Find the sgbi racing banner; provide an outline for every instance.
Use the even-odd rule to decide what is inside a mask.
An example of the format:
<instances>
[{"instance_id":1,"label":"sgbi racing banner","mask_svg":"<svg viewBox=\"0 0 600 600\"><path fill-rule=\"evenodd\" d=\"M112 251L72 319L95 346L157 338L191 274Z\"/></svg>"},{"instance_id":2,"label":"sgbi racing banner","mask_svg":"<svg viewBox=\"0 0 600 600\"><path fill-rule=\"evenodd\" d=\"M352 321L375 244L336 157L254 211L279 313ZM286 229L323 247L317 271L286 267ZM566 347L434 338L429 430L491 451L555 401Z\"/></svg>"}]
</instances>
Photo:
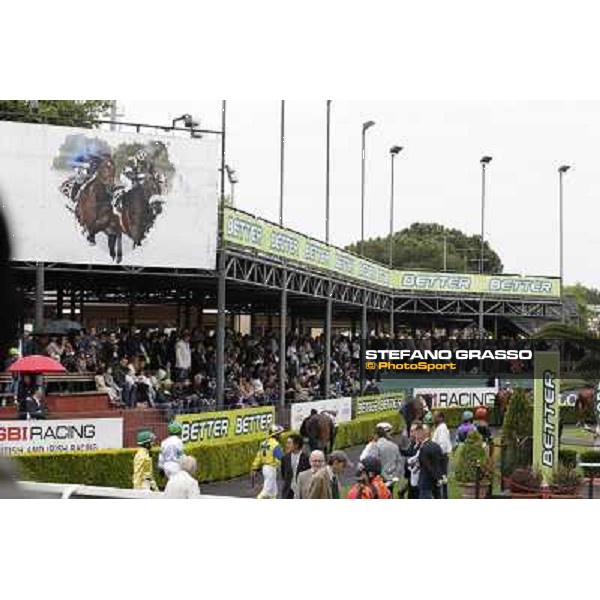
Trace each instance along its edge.
<instances>
[{"instance_id":1,"label":"sgbi racing banner","mask_svg":"<svg viewBox=\"0 0 600 600\"><path fill-rule=\"evenodd\" d=\"M115 449L123 447L123 418L108 418L106 419L46 420L12 421L0 421L0 455L7 455L38 452L66 452L89 451L104 449Z\"/></svg>"},{"instance_id":2,"label":"sgbi racing banner","mask_svg":"<svg viewBox=\"0 0 600 600\"><path fill-rule=\"evenodd\" d=\"M263 407L184 415L178 415L175 419L182 424L182 442L187 443L206 443L239 440L267 436L270 427L274 422L274 406Z\"/></svg>"},{"instance_id":3,"label":"sgbi racing banner","mask_svg":"<svg viewBox=\"0 0 600 600\"><path fill-rule=\"evenodd\" d=\"M253 249L263 253L334 273L342 277L365 281L389 288L406 291L484 294L502 295L556 297L560 295L559 278L530 277L501 275L495 276L472 274L440 273L413 271L394 271L374 262L359 257L296 232L283 228L264 220L227 207L224 212L224 238L226 242Z\"/></svg>"},{"instance_id":4,"label":"sgbi racing banner","mask_svg":"<svg viewBox=\"0 0 600 600\"><path fill-rule=\"evenodd\" d=\"M494 407L497 391L495 388L485 387L487 388L415 388L413 392L414 397L421 395L432 395L432 408L438 409L451 408L462 408L466 409L470 408L485 407L490 408Z\"/></svg>"},{"instance_id":5,"label":"sgbi racing banner","mask_svg":"<svg viewBox=\"0 0 600 600\"><path fill-rule=\"evenodd\" d=\"M12 260L92 264L118 264L135 266L214 269L216 262L217 216L218 142L213 138L192 139L145 133L127 133L0 121L0 189L12 239Z\"/></svg>"},{"instance_id":6,"label":"sgbi racing banner","mask_svg":"<svg viewBox=\"0 0 600 600\"><path fill-rule=\"evenodd\" d=\"M405 391L401 391L392 395L387 394L383 395L379 395L360 397L355 400L355 417L357 417L368 414L393 411L399 411L402 404L407 399L407 394Z\"/></svg>"},{"instance_id":7,"label":"sgbi racing banner","mask_svg":"<svg viewBox=\"0 0 600 600\"><path fill-rule=\"evenodd\" d=\"M309 402L295 403L291 404L291 430L295 431L299 431L304 419L309 416L313 409L320 413L327 412L333 416L336 424L351 421L352 417L352 400L349 396L343 398L339 398Z\"/></svg>"},{"instance_id":8,"label":"sgbi racing banner","mask_svg":"<svg viewBox=\"0 0 600 600\"><path fill-rule=\"evenodd\" d=\"M559 392L559 381L560 355L556 352L537 352L534 358L534 406L533 429L533 467L541 469L545 483L549 482L553 470L558 463L559 437L559 415L560 411Z\"/></svg>"}]
</instances>

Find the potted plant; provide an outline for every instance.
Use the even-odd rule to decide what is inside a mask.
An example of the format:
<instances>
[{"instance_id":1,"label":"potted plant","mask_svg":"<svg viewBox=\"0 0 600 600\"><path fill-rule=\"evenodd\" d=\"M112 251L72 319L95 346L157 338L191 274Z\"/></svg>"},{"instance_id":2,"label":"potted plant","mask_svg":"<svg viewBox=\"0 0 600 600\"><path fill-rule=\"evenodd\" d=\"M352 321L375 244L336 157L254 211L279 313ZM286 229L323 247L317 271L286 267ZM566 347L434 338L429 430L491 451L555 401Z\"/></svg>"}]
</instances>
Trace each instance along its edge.
<instances>
[{"instance_id":1,"label":"potted plant","mask_svg":"<svg viewBox=\"0 0 600 600\"><path fill-rule=\"evenodd\" d=\"M482 436L476 431L471 431L466 440L457 450L457 459L455 469L455 480L463 486L463 498L472 499L476 499L477 483L479 478L479 498L483 497L483 491L493 477L493 462L488 456L484 445Z\"/></svg>"},{"instance_id":2,"label":"potted plant","mask_svg":"<svg viewBox=\"0 0 600 600\"><path fill-rule=\"evenodd\" d=\"M541 473L530 468L516 468L507 481L511 494L511 498L518 499L534 499L542 497L541 492L542 477Z\"/></svg>"},{"instance_id":3,"label":"potted plant","mask_svg":"<svg viewBox=\"0 0 600 600\"><path fill-rule=\"evenodd\" d=\"M581 498L581 486L583 478L576 469L559 463L557 467L553 470L550 482L550 498L559 499L570 499Z\"/></svg>"},{"instance_id":4,"label":"potted plant","mask_svg":"<svg viewBox=\"0 0 600 600\"><path fill-rule=\"evenodd\" d=\"M600 451L596 450L589 450L591 451L582 452L579 457L581 463L591 463L598 464L598 467L582 467L583 474L584 478L582 491L585 498L590 498L590 487L591 489L591 497L595 499L600 498Z\"/></svg>"}]
</instances>

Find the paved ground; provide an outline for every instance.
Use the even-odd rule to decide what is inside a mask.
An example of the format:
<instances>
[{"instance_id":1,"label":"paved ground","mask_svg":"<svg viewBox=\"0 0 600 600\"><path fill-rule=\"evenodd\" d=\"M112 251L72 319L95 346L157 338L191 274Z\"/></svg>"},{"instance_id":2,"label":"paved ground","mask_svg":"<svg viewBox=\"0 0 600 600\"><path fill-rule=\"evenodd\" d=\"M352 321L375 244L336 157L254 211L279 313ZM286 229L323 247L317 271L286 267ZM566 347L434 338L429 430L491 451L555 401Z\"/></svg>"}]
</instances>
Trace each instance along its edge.
<instances>
[{"instance_id":1,"label":"paved ground","mask_svg":"<svg viewBox=\"0 0 600 600\"><path fill-rule=\"evenodd\" d=\"M245 476L231 480L201 485L202 494L239 497L242 498L255 498L260 490L260 485L255 490L251 487L249 474ZM355 467L361 453L365 446L363 443L362 445L344 449L355 466L347 469L343 484L353 483L354 479ZM399 438L392 438L397 444L399 440ZM281 483L278 488L281 490Z\"/></svg>"}]
</instances>

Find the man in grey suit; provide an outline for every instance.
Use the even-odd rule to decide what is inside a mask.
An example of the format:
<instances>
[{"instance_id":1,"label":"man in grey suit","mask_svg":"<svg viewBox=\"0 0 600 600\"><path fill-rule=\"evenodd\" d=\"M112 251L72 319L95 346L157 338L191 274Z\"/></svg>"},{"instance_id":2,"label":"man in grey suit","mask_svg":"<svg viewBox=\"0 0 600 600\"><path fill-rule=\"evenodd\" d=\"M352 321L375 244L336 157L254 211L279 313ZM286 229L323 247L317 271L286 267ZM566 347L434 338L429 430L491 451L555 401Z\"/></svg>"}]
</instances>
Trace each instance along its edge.
<instances>
[{"instance_id":1,"label":"man in grey suit","mask_svg":"<svg viewBox=\"0 0 600 600\"><path fill-rule=\"evenodd\" d=\"M310 456L310 462L311 468L298 474L297 481L297 493L294 499L309 499L309 492L313 477L325 464L325 457L323 452L319 450L314 450Z\"/></svg>"}]
</instances>

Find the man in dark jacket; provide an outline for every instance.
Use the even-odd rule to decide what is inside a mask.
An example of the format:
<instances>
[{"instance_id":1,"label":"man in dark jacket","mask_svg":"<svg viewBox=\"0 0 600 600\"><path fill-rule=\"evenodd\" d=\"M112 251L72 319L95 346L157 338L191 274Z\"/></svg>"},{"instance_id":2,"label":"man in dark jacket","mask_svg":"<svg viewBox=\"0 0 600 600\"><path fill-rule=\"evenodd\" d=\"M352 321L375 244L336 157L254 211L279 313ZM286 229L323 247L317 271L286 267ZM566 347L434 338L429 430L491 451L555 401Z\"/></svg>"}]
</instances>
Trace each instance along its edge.
<instances>
[{"instance_id":1,"label":"man in dark jacket","mask_svg":"<svg viewBox=\"0 0 600 600\"><path fill-rule=\"evenodd\" d=\"M297 478L300 473L311 468L309 458L307 454L303 452L303 438L297 434L293 434L286 440L286 453L283 458L281 464L281 474L283 481L283 485L281 499L294 499L296 494L297 486Z\"/></svg>"},{"instance_id":2,"label":"man in dark jacket","mask_svg":"<svg viewBox=\"0 0 600 600\"><path fill-rule=\"evenodd\" d=\"M420 467L419 482L419 499L425 499L440 498L440 481L444 473L444 456L441 447L430 439L430 428L426 425L420 425L417 430L418 436L422 441L419 453L419 463Z\"/></svg>"}]
</instances>

